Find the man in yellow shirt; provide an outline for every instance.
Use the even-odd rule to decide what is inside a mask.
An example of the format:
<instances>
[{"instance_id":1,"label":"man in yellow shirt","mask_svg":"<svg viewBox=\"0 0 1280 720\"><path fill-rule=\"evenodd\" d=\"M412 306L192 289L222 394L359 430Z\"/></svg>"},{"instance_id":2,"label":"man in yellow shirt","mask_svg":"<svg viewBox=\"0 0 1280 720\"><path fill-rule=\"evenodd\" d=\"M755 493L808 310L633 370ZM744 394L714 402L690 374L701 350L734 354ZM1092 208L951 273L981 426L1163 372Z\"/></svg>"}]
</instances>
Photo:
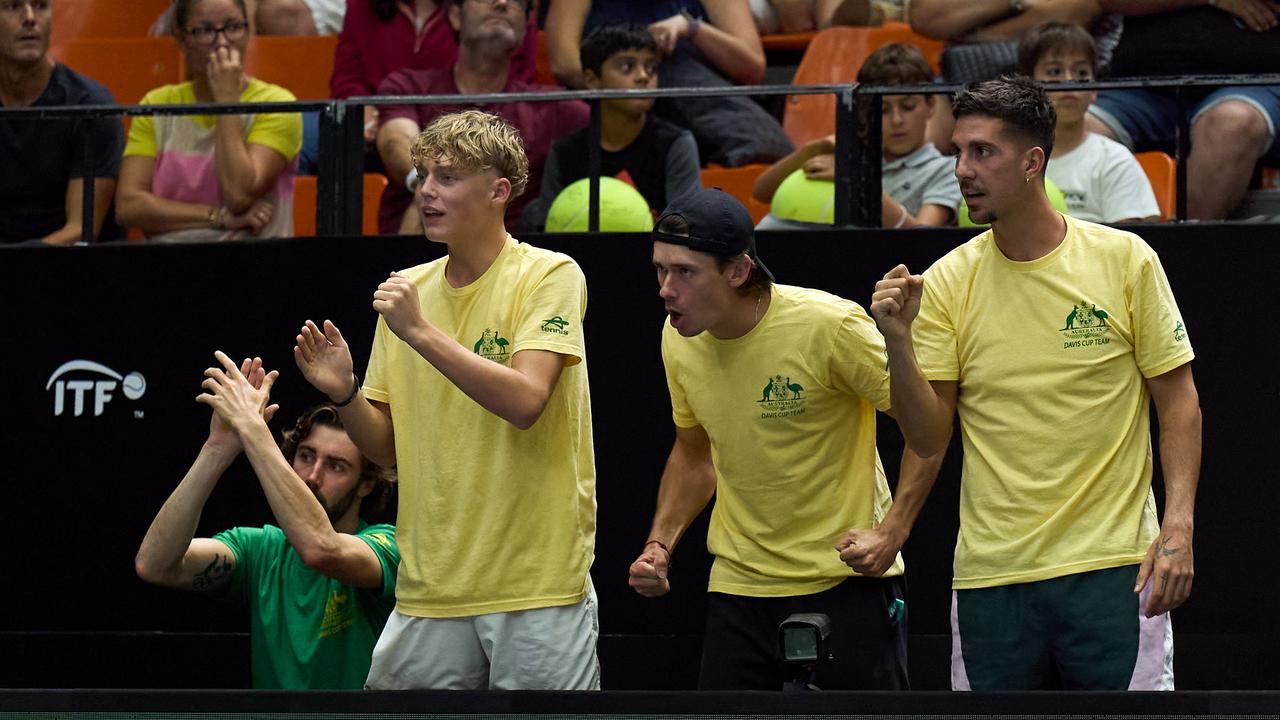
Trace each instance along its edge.
<instances>
[{"instance_id":1,"label":"man in yellow shirt","mask_svg":"<svg viewBox=\"0 0 1280 720\"><path fill-rule=\"evenodd\" d=\"M412 158L422 178L414 197L428 239L448 245L447 257L391 274L373 295L373 307L380 314L364 386L354 376L350 350L335 326L326 320L323 329L308 321L297 339L296 360L310 383L333 399L351 436L365 454L398 469L400 491L397 531L402 554L396 607L375 650L367 687L378 689L599 689L597 604L588 573L595 549L595 475L582 322L586 304L585 277L570 257L521 244L505 232L503 218L508 203L525 189L529 167L518 132L496 116L473 110L440 117L415 139Z\"/></svg>"},{"instance_id":2,"label":"man in yellow shirt","mask_svg":"<svg viewBox=\"0 0 1280 720\"><path fill-rule=\"evenodd\" d=\"M756 256L751 218L741 204L717 188L685 195L670 204L655 226L653 260L668 317L661 342L677 438L663 475L652 531L630 572L630 584L646 597L667 593L670 557L684 531L714 495L716 499L706 543L714 556L699 685L702 689L780 690L787 677L775 654L779 624L794 612L825 613L833 620L829 646L835 662L819 664L813 679L821 689L907 689L905 597L899 548L927 490L909 476L916 465L906 459L897 503L891 497L875 447L876 411L889 411L889 383L883 341L869 316L857 304L821 291L777 284Z\"/></svg>"},{"instance_id":3,"label":"man in yellow shirt","mask_svg":"<svg viewBox=\"0 0 1280 720\"><path fill-rule=\"evenodd\" d=\"M1199 472L1201 420L1186 329L1156 253L1135 235L1063 216L1051 208L1044 191L1044 171L1054 143L1055 111L1043 89L1029 79L1018 77L980 83L957 93L954 104L957 178L973 219L992 228L941 258L921 278L900 265L878 283L870 307L885 338L890 360L892 402L901 424L925 439L917 448L928 453L946 448L957 411L963 436L960 524L954 563L952 684L955 689L994 690L1081 689L1173 689L1170 611L1185 601L1191 589L1194 494ZM1158 521L1151 488L1152 468L1149 407L1153 399L1159 416L1165 496L1163 525Z\"/></svg>"}]
</instances>

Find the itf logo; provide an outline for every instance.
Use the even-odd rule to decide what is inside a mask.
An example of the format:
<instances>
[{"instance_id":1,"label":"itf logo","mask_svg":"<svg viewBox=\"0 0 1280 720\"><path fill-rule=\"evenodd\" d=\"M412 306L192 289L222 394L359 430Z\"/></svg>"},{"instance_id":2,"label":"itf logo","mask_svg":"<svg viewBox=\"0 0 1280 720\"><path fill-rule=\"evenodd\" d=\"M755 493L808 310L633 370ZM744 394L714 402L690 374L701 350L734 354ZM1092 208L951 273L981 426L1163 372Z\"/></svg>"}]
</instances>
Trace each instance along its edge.
<instances>
[{"instance_id":1,"label":"itf logo","mask_svg":"<svg viewBox=\"0 0 1280 720\"><path fill-rule=\"evenodd\" d=\"M73 360L63 364L56 369L46 384L46 390L54 389L54 414L59 417L65 412L68 393L72 398L72 415L78 417L85 413L86 395L92 395L94 417L102 415L106 404L113 398L112 392L119 386L125 397L131 400L138 400L146 391L146 382L144 376L136 371L123 376L102 364L86 360ZM86 372L94 375L87 378L79 376ZM73 379L67 376L73 374L77 376ZM135 416L140 416L140 411L135 411Z\"/></svg>"}]
</instances>

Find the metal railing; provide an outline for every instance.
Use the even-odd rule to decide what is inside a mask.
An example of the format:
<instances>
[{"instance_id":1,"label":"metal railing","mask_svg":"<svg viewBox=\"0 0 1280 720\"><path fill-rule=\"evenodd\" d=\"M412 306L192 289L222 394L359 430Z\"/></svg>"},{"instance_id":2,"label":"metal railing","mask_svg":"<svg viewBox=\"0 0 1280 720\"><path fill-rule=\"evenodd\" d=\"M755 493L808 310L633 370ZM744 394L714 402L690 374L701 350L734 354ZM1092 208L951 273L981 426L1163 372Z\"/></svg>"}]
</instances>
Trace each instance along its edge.
<instances>
[{"instance_id":1,"label":"metal railing","mask_svg":"<svg viewBox=\"0 0 1280 720\"><path fill-rule=\"evenodd\" d=\"M363 158L363 107L432 104L480 106L510 102L586 101L591 106L588 158L590 171L588 229L595 232L599 229L600 100L627 98L651 98L675 100L692 97L769 96L832 94L836 97L835 124L836 146L834 222L837 227L879 227L881 207L881 101L884 95L954 93L962 86L943 84L868 86L852 83L827 85L785 85L542 92L510 94L394 96L369 96L338 100L258 103L0 108L0 117L67 118L96 118L147 115L199 115L319 112L320 141L317 174L317 235L360 234L361 224ZM1180 107L1187 108L1189 92L1206 87L1280 85L1280 73L1252 75L1208 75L1126 79L1052 84L1050 90L1172 89ZM1190 145L1189 119L1184 111L1178 115L1174 157L1177 167L1177 220L1186 218L1186 161ZM93 182L84 182L82 241L93 242ZM93 167L87 133L80 149L86 168Z\"/></svg>"}]
</instances>

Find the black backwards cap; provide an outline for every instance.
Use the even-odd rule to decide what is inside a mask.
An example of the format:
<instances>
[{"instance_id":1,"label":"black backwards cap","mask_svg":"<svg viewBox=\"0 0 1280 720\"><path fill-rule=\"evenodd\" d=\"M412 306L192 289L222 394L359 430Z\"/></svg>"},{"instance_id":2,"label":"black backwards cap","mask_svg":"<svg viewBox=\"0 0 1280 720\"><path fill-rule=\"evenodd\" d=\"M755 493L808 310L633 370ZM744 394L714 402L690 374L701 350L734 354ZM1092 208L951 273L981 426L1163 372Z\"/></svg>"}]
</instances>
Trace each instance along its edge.
<instances>
[{"instance_id":1,"label":"black backwards cap","mask_svg":"<svg viewBox=\"0 0 1280 720\"><path fill-rule=\"evenodd\" d=\"M662 213L652 233L653 240L685 246L696 251L704 252L724 258L731 258L745 251L753 261L756 268L773 282L775 277L759 259L754 238L754 224L747 209L736 199L716 186L688 193L673 200ZM667 217L679 217L688 225L688 235L671 234L657 230Z\"/></svg>"}]
</instances>

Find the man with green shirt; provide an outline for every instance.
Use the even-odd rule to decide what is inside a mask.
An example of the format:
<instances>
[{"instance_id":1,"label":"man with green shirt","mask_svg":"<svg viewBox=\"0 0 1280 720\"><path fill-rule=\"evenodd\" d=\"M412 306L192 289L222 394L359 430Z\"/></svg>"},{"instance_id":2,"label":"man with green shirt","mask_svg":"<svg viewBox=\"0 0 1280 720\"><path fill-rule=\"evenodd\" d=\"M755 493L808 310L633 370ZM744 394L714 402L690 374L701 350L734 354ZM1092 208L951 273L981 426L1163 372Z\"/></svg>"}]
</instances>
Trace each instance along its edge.
<instances>
[{"instance_id":1,"label":"man with green shirt","mask_svg":"<svg viewBox=\"0 0 1280 720\"><path fill-rule=\"evenodd\" d=\"M1156 253L1136 235L1064 216L1051 208L1044 189L1045 168L1053 149L1056 111L1042 88L1023 76L970 85L954 97L956 175L973 219L992 228L943 256L920 277L900 265L877 284L870 309L885 337L890 362L892 404L904 430L912 429L926 453L946 449L957 414L963 436L960 523L954 562L952 685L960 690L1173 690L1171 610L1184 602L1191 590L1194 495L1199 473L1201 415L1190 363L1194 356L1177 304ZM1153 401L1160 422L1159 447L1165 491L1163 522L1158 519L1151 487L1153 470L1149 409Z\"/></svg>"},{"instance_id":2,"label":"man with green shirt","mask_svg":"<svg viewBox=\"0 0 1280 720\"><path fill-rule=\"evenodd\" d=\"M228 593L247 602L251 618L253 686L259 689L358 689L364 686L374 645L392 608L399 556L394 526L366 524L359 516L365 499L384 496L393 474L359 454L332 405L321 405L306 411L277 447L266 423L279 406L268 405L269 391L278 373L263 371L260 359L246 360L238 368L225 354L217 352L218 366L205 370L204 391L196 400L214 407L209 436L189 471L162 507L145 536L135 561L137 574L147 582L187 590ZM242 451L248 456L279 526L237 527L208 538L194 537L202 509L222 473Z\"/></svg>"}]
</instances>

